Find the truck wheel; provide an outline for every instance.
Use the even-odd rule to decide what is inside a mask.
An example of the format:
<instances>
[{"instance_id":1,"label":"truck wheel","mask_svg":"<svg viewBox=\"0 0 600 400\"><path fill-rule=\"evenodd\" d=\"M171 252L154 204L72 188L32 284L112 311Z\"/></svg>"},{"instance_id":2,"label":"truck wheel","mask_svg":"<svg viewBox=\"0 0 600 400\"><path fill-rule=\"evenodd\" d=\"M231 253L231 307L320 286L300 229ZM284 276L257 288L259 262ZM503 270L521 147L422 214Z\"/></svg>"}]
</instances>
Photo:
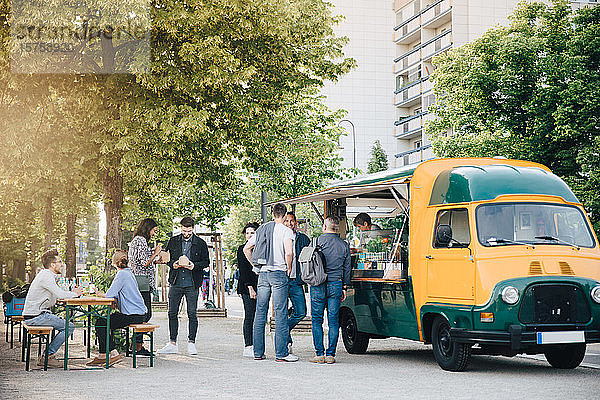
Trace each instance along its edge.
<instances>
[{"instance_id":1,"label":"truck wheel","mask_svg":"<svg viewBox=\"0 0 600 400\"><path fill-rule=\"evenodd\" d=\"M351 311L347 311L343 313L341 322L342 336L345 348L350 354L364 354L368 347L369 341L369 337L367 334L358 331L355 317Z\"/></svg>"},{"instance_id":2,"label":"truck wheel","mask_svg":"<svg viewBox=\"0 0 600 400\"><path fill-rule=\"evenodd\" d=\"M562 369L572 369L577 367L580 365L584 358L586 350L586 343L578 343L576 344L570 344L553 347L544 352L545 357L552 367Z\"/></svg>"},{"instance_id":3,"label":"truck wheel","mask_svg":"<svg viewBox=\"0 0 600 400\"><path fill-rule=\"evenodd\" d=\"M467 344L457 343L452 340L450 334L450 325L445 318L439 316L435 318L432 327L432 343L434 356L440 367L445 370L456 372L465 370L470 362L471 354L471 346Z\"/></svg>"}]
</instances>

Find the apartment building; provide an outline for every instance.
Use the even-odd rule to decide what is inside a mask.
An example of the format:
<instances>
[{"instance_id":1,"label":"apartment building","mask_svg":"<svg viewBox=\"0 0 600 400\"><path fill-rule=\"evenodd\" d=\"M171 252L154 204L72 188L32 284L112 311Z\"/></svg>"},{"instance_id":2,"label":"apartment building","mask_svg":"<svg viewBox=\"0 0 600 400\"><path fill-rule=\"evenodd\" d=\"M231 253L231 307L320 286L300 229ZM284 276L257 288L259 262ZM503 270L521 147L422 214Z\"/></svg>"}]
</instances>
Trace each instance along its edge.
<instances>
[{"instance_id":1,"label":"apartment building","mask_svg":"<svg viewBox=\"0 0 600 400\"><path fill-rule=\"evenodd\" d=\"M396 141L395 166L406 165L433 158L432 146L423 132L424 122L433 117L427 110L436 101L432 90L433 84L429 78L434 68L432 61L433 57L449 49L458 47L479 37L487 30L496 25L508 25L508 17L521 0L394 0L393 7L396 17L396 24L394 28L394 41L396 48L396 56L394 60L395 94L394 102L396 115L394 130ZM593 4L597 4L597 0L571 1L574 8Z\"/></svg>"},{"instance_id":2,"label":"apartment building","mask_svg":"<svg viewBox=\"0 0 600 400\"><path fill-rule=\"evenodd\" d=\"M340 154L343 159L343 167L348 168L355 166L361 170L366 171L371 149L376 140L380 141L388 157L388 165L393 166L394 155L396 151L396 140L391 133L394 128L394 117L395 109L392 88L394 84L393 63L395 47L390 27L394 25L395 16L389 0L329 0L334 6L333 13L344 17L335 30L336 35L348 37L349 41L344 48L345 55L356 60L358 66L335 82L327 82L321 92L325 97L325 103L332 109L345 109L348 113L340 125L347 134L340 139Z\"/></svg>"}]
</instances>

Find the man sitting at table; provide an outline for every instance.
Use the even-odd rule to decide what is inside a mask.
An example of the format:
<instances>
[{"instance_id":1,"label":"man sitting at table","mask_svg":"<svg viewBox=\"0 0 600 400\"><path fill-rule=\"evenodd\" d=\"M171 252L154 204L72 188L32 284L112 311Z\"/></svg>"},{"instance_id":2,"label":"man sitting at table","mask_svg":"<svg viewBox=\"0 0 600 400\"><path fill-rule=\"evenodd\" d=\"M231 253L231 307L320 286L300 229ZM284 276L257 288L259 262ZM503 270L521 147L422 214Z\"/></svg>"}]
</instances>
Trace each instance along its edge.
<instances>
[{"instance_id":1,"label":"man sitting at table","mask_svg":"<svg viewBox=\"0 0 600 400\"><path fill-rule=\"evenodd\" d=\"M44 269L38 273L31 284L25 301L23 313L26 325L37 326L52 326L57 332L54 338L49 345L48 367L62 368L63 364L56 359L55 355L65 340L65 319L52 314L51 310L54 306L58 298L71 298L79 296L82 293L80 288L75 288L73 292L63 290L57 285L56 276L61 274L63 264L59 257L57 249L50 249L43 254L41 259ZM44 366L44 354L39 357L37 364L40 366ZM70 322L68 329L71 333L75 326Z\"/></svg>"},{"instance_id":2,"label":"man sitting at table","mask_svg":"<svg viewBox=\"0 0 600 400\"><path fill-rule=\"evenodd\" d=\"M108 298L113 298L117 300L119 311L113 312L110 316L110 326L111 330L108 346L110 351L109 366L121 361L122 357L115 348L113 329L118 329L123 328L131 324L139 324L144 322L147 311L147 309L138 287L136 279L128 265L128 257L127 252L118 249L113 256L112 263L117 269L117 273L111 285L106 293L97 292L100 296ZM85 365L90 366L100 366L106 364L106 353L107 349L106 336L106 328L107 322L105 318L98 318L95 325L96 336L99 344L99 354Z\"/></svg>"}]
</instances>

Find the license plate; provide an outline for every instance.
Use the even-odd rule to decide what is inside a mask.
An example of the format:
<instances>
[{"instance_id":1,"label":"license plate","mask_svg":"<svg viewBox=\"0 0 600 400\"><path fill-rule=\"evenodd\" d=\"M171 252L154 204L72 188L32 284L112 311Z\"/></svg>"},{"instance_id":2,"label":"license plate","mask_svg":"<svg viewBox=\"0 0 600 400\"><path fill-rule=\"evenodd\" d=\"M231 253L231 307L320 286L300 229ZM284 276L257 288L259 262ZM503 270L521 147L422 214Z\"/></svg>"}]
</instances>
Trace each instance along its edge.
<instances>
[{"instance_id":1,"label":"license plate","mask_svg":"<svg viewBox=\"0 0 600 400\"><path fill-rule=\"evenodd\" d=\"M573 343L580 343L585 342L585 335L583 331L564 331L560 332L537 332L537 344L550 344Z\"/></svg>"}]
</instances>

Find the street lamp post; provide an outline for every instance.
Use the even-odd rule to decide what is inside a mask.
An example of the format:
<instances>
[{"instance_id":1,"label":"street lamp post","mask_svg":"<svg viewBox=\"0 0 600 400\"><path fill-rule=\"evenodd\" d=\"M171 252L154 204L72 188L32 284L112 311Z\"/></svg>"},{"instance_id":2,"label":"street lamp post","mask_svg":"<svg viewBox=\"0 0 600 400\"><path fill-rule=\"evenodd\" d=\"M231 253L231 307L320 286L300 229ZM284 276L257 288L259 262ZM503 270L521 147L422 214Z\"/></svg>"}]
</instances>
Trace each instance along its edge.
<instances>
[{"instance_id":1,"label":"street lamp post","mask_svg":"<svg viewBox=\"0 0 600 400\"><path fill-rule=\"evenodd\" d=\"M356 169L356 146L355 133L355 129L354 125L351 120L345 119L343 119L339 121L338 126L339 127L340 126L342 122L349 122L352 127L353 149L353 168Z\"/></svg>"}]
</instances>

